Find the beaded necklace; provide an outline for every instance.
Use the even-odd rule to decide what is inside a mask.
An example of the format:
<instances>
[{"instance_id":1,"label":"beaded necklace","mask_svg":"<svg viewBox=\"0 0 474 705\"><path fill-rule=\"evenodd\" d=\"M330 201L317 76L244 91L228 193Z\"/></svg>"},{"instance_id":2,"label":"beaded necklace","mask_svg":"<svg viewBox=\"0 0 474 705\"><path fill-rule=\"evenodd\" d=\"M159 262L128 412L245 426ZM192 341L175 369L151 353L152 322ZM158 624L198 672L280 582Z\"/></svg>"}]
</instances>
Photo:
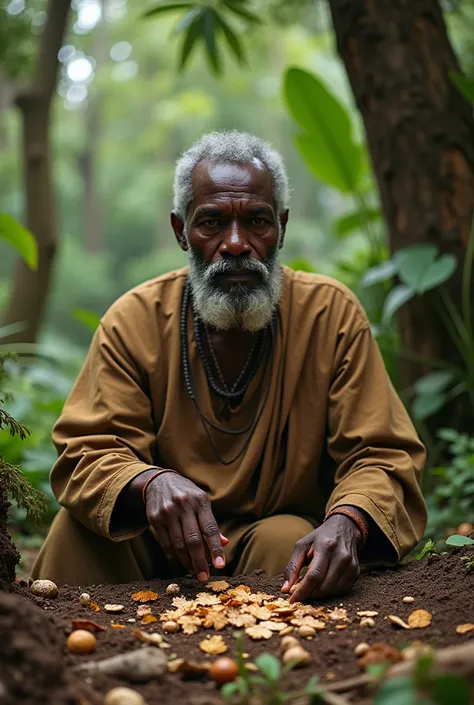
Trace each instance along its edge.
<instances>
[{"instance_id":1,"label":"beaded necklace","mask_svg":"<svg viewBox=\"0 0 474 705\"><path fill-rule=\"evenodd\" d=\"M274 314L270 328L270 344L266 344L268 338L266 334L257 358L258 364L254 363L255 369L255 374L267 348L271 364L266 367L255 396L260 399L268 369L268 381L261 406L257 405L251 421L244 428L236 429L231 429L220 426L206 416L202 410L198 399L189 361L187 326L187 314L191 299L191 289L188 279L185 284L182 301L180 325L182 366L186 390L197 411L209 442L216 458L223 465L230 465L240 458L246 450L250 442L267 403L270 391L274 364L274 354L277 331L277 312ZM227 435L237 436L249 433L242 447L236 455L229 460L222 458L210 434L210 428ZM201 340L199 345L196 338L197 347L205 369L207 378L212 388L211 378L208 374L209 364L205 356ZM194 328L196 332L196 319L193 314ZM234 396L234 392L231 391L222 396L230 395Z\"/></svg>"}]
</instances>

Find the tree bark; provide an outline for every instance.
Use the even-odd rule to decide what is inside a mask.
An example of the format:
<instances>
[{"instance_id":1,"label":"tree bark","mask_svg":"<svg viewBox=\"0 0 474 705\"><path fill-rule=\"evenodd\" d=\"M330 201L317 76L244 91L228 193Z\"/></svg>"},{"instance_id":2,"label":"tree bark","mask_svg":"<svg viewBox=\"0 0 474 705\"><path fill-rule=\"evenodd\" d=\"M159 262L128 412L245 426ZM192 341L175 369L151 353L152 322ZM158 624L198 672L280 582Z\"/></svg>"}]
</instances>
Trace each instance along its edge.
<instances>
[{"instance_id":1,"label":"tree bark","mask_svg":"<svg viewBox=\"0 0 474 705\"><path fill-rule=\"evenodd\" d=\"M49 0L47 22L41 37L35 74L30 86L17 95L16 103L22 115L23 127L23 167L25 190L26 225L36 238L38 246L38 270L32 271L21 259L17 262L8 303L2 321L3 325L22 322L23 330L3 339L4 344L31 343L36 341L49 292L53 265L57 247L57 233L51 165L50 142L50 117L52 101L55 93L59 63L58 54L63 42L71 0Z\"/></svg>"},{"instance_id":2,"label":"tree bark","mask_svg":"<svg viewBox=\"0 0 474 705\"><path fill-rule=\"evenodd\" d=\"M441 251L456 254L459 263L458 270L447 286L459 311L461 304L461 270L470 231L474 206L474 126L472 111L450 80L449 73L460 69L449 40L438 0L328 0L335 30L338 50L344 62L357 104L364 121L368 144L388 229L391 252L410 245L429 242L439 245ZM400 312L399 321L403 348L428 356L453 361L459 358L458 352L442 326L434 296L425 296L408 303ZM402 364L401 379L408 391L420 375L431 370L416 363L408 362ZM472 416L472 408L463 398L456 402L455 417ZM450 426L455 421L450 409Z\"/></svg>"}]
</instances>

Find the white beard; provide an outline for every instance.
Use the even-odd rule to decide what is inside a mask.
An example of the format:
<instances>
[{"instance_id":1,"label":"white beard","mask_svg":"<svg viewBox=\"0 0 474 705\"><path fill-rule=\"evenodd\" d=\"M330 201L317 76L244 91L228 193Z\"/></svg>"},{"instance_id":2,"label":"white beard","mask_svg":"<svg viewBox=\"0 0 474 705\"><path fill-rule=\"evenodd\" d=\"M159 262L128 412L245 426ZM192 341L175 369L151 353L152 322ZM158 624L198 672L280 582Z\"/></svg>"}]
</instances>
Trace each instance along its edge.
<instances>
[{"instance_id":1,"label":"white beard","mask_svg":"<svg viewBox=\"0 0 474 705\"><path fill-rule=\"evenodd\" d=\"M251 332L257 332L270 324L275 309L281 296L283 278L280 266L278 249L268 257L266 263L249 257L234 258L234 260L222 259L217 263L209 265L205 264L190 246L188 253L189 263L189 279L196 313L205 324L221 330L238 328ZM228 291L224 291L215 284L214 276L239 268L259 273L262 281L258 287L251 289L242 284L236 284Z\"/></svg>"}]
</instances>

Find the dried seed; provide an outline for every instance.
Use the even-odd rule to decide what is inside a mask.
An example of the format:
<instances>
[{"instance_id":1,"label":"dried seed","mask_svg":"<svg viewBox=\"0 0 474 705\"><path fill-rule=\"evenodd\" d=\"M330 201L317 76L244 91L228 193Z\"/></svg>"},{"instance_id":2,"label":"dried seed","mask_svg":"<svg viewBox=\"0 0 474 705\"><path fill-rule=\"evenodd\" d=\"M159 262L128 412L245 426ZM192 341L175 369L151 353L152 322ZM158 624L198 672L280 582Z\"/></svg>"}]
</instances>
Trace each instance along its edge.
<instances>
[{"instance_id":1,"label":"dried seed","mask_svg":"<svg viewBox=\"0 0 474 705\"><path fill-rule=\"evenodd\" d=\"M115 604L107 604L103 607L105 611L111 613L116 613L120 612L124 610L124 606L123 605Z\"/></svg>"},{"instance_id":2,"label":"dried seed","mask_svg":"<svg viewBox=\"0 0 474 705\"><path fill-rule=\"evenodd\" d=\"M371 628L375 626L375 621L373 618L369 617L365 617L360 620L360 626L365 627L371 627Z\"/></svg>"},{"instance_id":3,"label":"dried seed","mask_svg":"<svg viewBox=\"0 0 474 705\"><path fill-rule=\"evenodd\" d=\"M411 596L405 596L402 601L405 603L413 603L415 600L415 598Z\"/></svg>"},{"instance_id":4,"label":"dried seed","mask_svg":"<svg viewBox=\"0 0 474 705\"><path fill-rule=\"evenodd\" d=\"M91 601L91 597L90 594L86 593L82 593L79 599L82 605L87 606L89 605Z\"/></svg>"},{"instance_id":5,"label":"dried seed","mask_svg":"<svg viewBox=\"0 0 474 705\"><path fill-rule=\"evenodd\" d=\"M163 630L168 633L175 633L179 631L179 624L173 621L168 621L163 624Z\"/></svg>"},{"instance_id":6,"label":"dried seed","mask_svg":"<svg viewBox=\"0 0 474 705\"><path fill-rule=\"evenodd\" d=\"M355 646L353 651L356 656L358 657L363 655L370 649L369 644L365 643L366 642L361 642Z\"/></svg>"},{"instance_id":7,"label":"dried seed","mask_svg":"<svg viewBox=\"0 0 474 705\"><path fill-rule=\"evenodd\" d=\"M282 657L282 660L285 665L293 663L295 668L302 667L308 665L311 661L311 657L308 651L307 651L300 645L291 648L285 651Z\"/></svg>"},{"instance_id":8,"label":"dried seed","mask_svg":"<svg viewBox=\"0 0 474 705\"><path fill-rule=\"evenodd\" d=\"M166 594L176 596L180 594L180 586L177 584L171 584L167 586L166 590Z\"/></svg>"},{"instance_id":9,"label":"dried seed","mask_svg":"<svg viewBox=\"0 0 474 705\"><path fill-rule=\"evenodd\" d=\"M312 638L316 635L316 631L313 627L307 626L301 626L298 630L298 636L305 639Z\"/></svg>"}]
</instances>

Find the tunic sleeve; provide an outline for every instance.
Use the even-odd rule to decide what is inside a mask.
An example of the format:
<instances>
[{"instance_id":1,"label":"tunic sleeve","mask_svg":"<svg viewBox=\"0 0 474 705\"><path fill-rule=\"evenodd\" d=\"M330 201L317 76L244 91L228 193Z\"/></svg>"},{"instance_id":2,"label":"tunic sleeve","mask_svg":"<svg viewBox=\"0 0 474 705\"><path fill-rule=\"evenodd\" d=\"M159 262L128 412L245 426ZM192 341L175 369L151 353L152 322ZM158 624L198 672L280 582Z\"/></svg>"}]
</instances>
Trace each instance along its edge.
<instances>
[{"instance_id":1,"label":"tunic sleeve","mask_svg":"<svg viewBox=\"0 0 474 705\"><path fill-rule=\"evenodd\" d=\"M153 462L156 439L150 398L147 392L147 374L127 351L127 344L119 326L112 324L108 326L102 321L95 335L81 372L67 400L62 413L53 430L53 441L58 452L58 459L51 472L51 484L58 501L74 517L96 533L113 540L128 539L141 533L146 527L130 527L124 532L110 535L111 516L117 498L124 487L138 474L153 467Z\"/></svg>"},{"instance_id":2,"label":"tunic sleeve","mask_svg":"<svg viewBox=\"0 0 474 705\"><path fill-rule=\"evenodd\" d=\"M354 336L341 357L330 388L328 420L328 452L336 464L335 485L326 508L327 512L341 505L352 505L365 511L375 522L388 540L386 547L394 547L391 555L368 555L368 562L394 563L404 557L422 537L426 524L426 508L420 488L421 476L426 457L425 451L406 410L392 385L378 347L366 323Z\"/></svg>"}]
</instances>

